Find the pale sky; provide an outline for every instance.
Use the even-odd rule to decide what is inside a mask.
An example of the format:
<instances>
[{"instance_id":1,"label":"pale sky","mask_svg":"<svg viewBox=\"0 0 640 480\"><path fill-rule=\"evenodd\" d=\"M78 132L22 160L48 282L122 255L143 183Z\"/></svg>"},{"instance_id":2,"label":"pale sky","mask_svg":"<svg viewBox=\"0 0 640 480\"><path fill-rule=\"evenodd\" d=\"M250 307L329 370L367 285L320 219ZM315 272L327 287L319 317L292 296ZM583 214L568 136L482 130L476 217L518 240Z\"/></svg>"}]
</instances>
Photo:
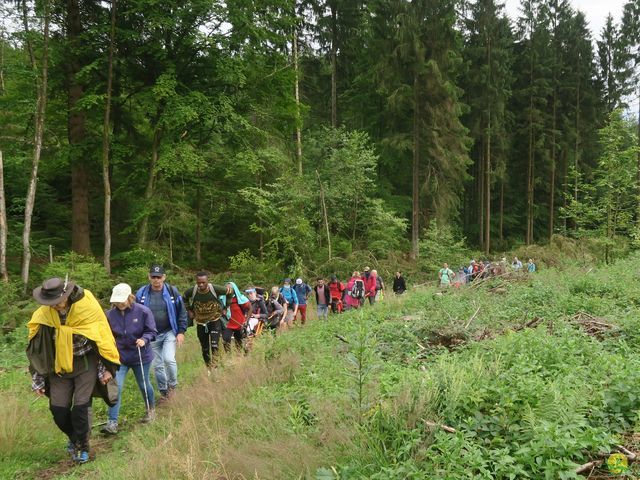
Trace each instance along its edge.
<instances>
[{"instance_id":1,"label":"pale sky","mask_svg":"<svg viewBox=\"0 0 640 480\"><path fill-rule=\"evenodd\" d=\"M608 13L611 13L616 23L620 21L622 14L624 4L627 3L626 0L569 0L575 10L579 10L585 13L587 21L592 32L592 37L594 40L599 38ZM514 21L519 15L520 0L506 0L506 12Z\"/></svg>"}]
</instances>

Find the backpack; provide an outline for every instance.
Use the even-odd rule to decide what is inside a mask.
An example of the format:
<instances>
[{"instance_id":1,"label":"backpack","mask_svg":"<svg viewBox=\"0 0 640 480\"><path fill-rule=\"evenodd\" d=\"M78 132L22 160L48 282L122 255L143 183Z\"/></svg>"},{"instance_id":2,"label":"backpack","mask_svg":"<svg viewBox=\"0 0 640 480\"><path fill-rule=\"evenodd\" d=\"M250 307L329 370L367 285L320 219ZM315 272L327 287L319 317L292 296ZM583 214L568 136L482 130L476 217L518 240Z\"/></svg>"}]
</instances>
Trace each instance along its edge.
<instances>
[{"instance_id":1,"label":"backpack","mask_svg":"<svg viewBox=\"0 0 640 480\"><path fill-rule=\"evenodd\" d=\"M350 293L351 297L358 299L360 299L364 298L364 281L360 279L356 280L355 280L352 286Z\"/></svg>"}]
</instances>

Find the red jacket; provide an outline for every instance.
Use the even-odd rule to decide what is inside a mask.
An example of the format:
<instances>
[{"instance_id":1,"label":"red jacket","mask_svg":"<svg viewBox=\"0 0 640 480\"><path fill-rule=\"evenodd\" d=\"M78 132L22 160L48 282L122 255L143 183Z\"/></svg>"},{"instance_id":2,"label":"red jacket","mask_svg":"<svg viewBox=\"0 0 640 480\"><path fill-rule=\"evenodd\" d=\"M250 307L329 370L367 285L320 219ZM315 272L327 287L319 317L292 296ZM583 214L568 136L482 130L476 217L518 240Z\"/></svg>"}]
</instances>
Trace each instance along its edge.
<instances>
[{"instance_id":1,"label":"red jacket","mask_svg":"<svg viewBox=\"0 0 640 480\"><path fill-rule=\"evenodd\" d=\"M345 289L344 283L340 282L331 282L328 284L330 293L332 299L338 299L338 300L342 299L342 293Z\"/></svg>"},{"instance_id":2,"label":"red jacket","mask_svg":"<svg viewBox=\"0 0 640 480\"><path fill-rule=\"evenodd\" d=\"M370 273L368 277L365 275L362 276L365 286L365 295L371 296L375 296L376 286L376 275L372 273Z\"/></svg>"},{"instance_id":3,"label":"red jacket","mask_svg":"<svg viewBox=\"0 0 640 480\"><path fill-rule=\"evenodd\" d=\"M251 305L249 301L243 304L238 304L237 298L234 296L231 301L230 308L231 313L231 317L227 324L227 328L233 330L240 330L244 324L246 320L245 314L249 309Z\"/></svg>"}]
</instances>

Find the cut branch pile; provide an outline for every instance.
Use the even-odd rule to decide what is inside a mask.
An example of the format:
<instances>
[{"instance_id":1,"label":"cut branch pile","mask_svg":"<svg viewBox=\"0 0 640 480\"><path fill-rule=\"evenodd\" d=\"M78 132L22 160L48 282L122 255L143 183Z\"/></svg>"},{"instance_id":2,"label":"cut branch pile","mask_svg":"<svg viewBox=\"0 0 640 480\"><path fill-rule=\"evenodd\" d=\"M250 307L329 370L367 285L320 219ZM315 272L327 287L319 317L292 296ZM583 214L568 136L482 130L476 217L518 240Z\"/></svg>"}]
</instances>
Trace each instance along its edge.
<instances>
[{"instance_id":1,"label":"cut branch pile","mask_svg":"<svg viewBox=\"0 0 640 480\"><path fill-rule=\"evenodd\" d=\"M580 326L586 333L599 339L603 339L608 334L613 331L617 330L617 327L607 322L605 318L597 317L585 312L579 312L570 318L570 323Z\"/></svg>"}]
</instances>

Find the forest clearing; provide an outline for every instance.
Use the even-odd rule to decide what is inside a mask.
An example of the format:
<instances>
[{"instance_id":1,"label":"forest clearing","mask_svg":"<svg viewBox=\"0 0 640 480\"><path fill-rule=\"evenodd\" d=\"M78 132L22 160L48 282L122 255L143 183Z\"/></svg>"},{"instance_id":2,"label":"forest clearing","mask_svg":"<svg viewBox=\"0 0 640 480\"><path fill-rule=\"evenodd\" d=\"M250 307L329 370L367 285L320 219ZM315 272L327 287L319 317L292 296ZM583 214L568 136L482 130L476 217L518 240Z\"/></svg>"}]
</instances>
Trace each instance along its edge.
<instances>
[{"instance_id":1,"label":"forest clearing","mask_svg":"<svg viewBox=\"0 0 640 480\"><path fill-rule=\"evenodd\" d=\"M523 273L508 280L496 278L460 290L421 286L404 295L321 321L316 319L278 336L263 335L255 339L250 355L224 356L220 367L207 377L192 330L178 356L184 381L170 405L160 408L155 424L141 425L135 421L143 407L130 379L125 391L123 428L117 438L103 438L94 427L96 459L78 468L63 455L63 436L51 425L45 400L29 401L23 343L3 344L0 383L0 449L3 457L0 478L90 478L94 479L161 478L271 479L282 478L341 479L444 478L614 478L621 475L633 478L638 474L633 458L640 448L638 431L640 354L637 345L640 297L636 255L611 265L600 267L577 266L545 269L533 275ZM629 459L628 467L615 472L607 467L607 460L617 452ZM104 421L103 402L95 403L94 424Z\"/></svg>"}]
</instances>

